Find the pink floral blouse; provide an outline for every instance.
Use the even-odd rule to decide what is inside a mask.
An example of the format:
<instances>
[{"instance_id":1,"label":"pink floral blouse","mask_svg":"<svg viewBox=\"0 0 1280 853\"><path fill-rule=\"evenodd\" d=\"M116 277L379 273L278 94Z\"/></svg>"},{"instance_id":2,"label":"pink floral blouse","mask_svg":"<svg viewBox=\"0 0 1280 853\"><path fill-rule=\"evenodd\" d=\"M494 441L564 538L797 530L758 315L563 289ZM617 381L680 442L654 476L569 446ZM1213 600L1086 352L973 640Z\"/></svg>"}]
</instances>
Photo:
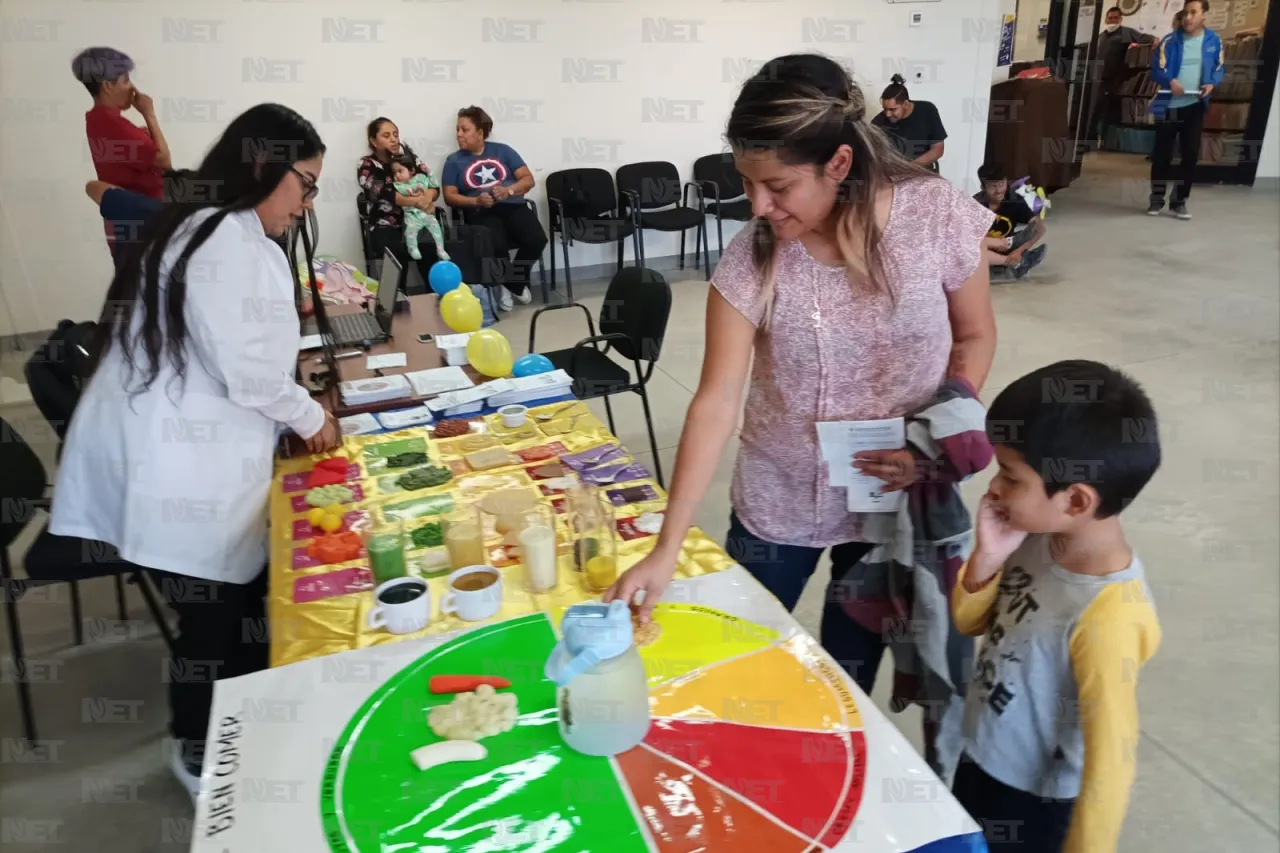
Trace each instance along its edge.
<instances>
[{"instance_id":1,"label":"pink floral blouse","mask_svg":"<svg viewBox=\"0 0 1280 853\"><path fill-rule=\"evenodd\" d=\"M982 261L981 243L995 215L942 178L908 180L897 185L881 244L886 273L897 295L896 307L884 296L855 295L842 267L818 264L799 241L784 241L778 245L773 316L769 330L759 329L730 499L736 513L749 532L771 543L815 547L868 540L861 516L846 510L846 490L828 486L822 474L816 421L875 419L902 416L927 403L945 378L952 342L946 293L962 286ZM762 325L761 282L753 260L749 232L745 229L730 242L713 276L712 286L758 328Z\"/></svg>"}]
</instances>

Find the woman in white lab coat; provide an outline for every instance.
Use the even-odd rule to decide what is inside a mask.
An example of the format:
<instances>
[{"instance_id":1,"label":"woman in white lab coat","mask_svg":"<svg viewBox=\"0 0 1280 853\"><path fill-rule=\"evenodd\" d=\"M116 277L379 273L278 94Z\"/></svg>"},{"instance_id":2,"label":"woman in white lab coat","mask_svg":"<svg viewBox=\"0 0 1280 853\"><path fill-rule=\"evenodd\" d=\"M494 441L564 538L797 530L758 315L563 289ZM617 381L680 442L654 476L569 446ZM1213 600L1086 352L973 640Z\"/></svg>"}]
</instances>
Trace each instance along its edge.
<instances>
[{"instance_id":1,"label":"woman in white lab coat","mask_svg":"<svg viewBox=\"0 0 1280 853\"><path fill-rule=\"evenodd\" d=\"M341 437L336 421L294 380L300 329L293 296L297 274L276 242L313 204L325 149L314 127L291 108L265 103L244 112L229 125L176 199L157 215L112 280L100 323L99 361L71 422L55 489L50 532L114 545L123 560L155 571L164 596L178 615L178 635L168 679L176 775L193 791L197 789L214 679L235 676L265 666L267 657L262 598L265 586L267 504L277 433L292 429L314 453L336 445Z\"/></svg>"}]
</instances>

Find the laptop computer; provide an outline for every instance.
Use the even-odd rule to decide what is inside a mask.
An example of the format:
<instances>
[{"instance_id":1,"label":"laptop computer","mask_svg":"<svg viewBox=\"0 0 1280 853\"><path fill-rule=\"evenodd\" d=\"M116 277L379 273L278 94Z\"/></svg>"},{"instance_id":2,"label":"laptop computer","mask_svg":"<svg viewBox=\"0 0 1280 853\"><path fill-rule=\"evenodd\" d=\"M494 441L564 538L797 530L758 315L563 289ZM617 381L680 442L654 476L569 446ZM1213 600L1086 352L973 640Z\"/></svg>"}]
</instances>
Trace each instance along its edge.
<instances>
[{"instance_id":1,"label":"laptop computer","mask_svg":"<svg viewBox=\"0 0 1280 853\"><path fill-rule=\"evenodd\" d=\"M358 346L368 346L390 339L397 292L403 277L403 269L388 249L384 256L381 276L372 314L368 312L350 313L327 317L335 347Z\"/></svg>"}]
</instances>

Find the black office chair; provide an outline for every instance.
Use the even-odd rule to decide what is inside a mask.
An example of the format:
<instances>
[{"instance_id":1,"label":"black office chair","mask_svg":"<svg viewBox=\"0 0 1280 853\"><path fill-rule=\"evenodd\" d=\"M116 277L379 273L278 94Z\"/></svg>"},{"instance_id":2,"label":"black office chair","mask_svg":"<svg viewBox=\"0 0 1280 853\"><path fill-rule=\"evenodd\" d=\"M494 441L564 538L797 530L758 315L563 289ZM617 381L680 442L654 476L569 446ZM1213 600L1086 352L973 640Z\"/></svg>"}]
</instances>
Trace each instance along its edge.
<instances>
[{"instance_id":1,"label":"black office chair","mask_svg":"<svg viewBox=\"0 0 1280 853\"><path fill-rule=\"evenodd\" d=\"M557 369L564 369L573 379L573 394L581 400L603 397L611 432L617 433L609 397L624 392L634 392L641 398L658 482L665 486L646 388L660 353L671 308L671 288L659 273L642 267L628 267L615 274L608 287L599 318L599 334L587 308L579 303L543 307L531 319L529 352L536 352L536 324L539 316L547 311L576 307L585 313L590 334L569 349L543 353ZM627 369L609 357L610 350L630 361L635 372L634 381Z\"/></svg>"},{"instance_id":2,"label":"black office chair","mask_svg":"<svg viewBox=\"0 0 1280 853\"><path fill-rule=\"evenodd\" d=\"M75 323L64 318L45 342L29 358L24 369L29 391L38 410L59 438L55 458L60 458L66 433L84 384L92 371L94 340L97 324L92 322ZM70 583L74 639L77 645L83 645L83 628L79 615L82 608L78 584ZM115 591L119 616L122 621L128 618L123 578L118 575L115 579Z\"/></svg>"},{"instance_id":3,"label":"black office chair","mask_svg":"<svg viewBox=\"0 0 1280 853\"><path fill-rule=\"evenodd\" d=\"M720 256L723 256L724 247L722 225L723 220L746 222L753 218L751 203L746 197L742 179L733 162L732 154L725 152L698 158L694 165L694 179L703 191L706 213L716 217L716 221Z\"/></svg>"},{"instance_id":4,"label":"black office chair","mask_svg":"<svg viewBox=\"0 0 1280 853\"><path fill-rule=\"evenodd\" d=\"M624 213L634 207L639 215L640 232L639 236L641 267L645 264L644 229L650 229L668 232L680 232L680 247L679 268L684 270L686 233L690 229L696 229L694 266L698 265L700 253L706 246L706 218L701 189L696 182L681 183L678 171L674 164L664 161L647 161L620 166L616 173L617 185L621 200L625 200ZM706 261L706 278L710 278L709 255ZM695 206L689 204L690 190L694 196Z\"/></svg>"},{"instance_id":5,"label":"black office chair","mask_svg":"<svg viewBox=\"0 0 1280 853\"><path fill-rule=\"evenodd\" d=\"M77 582L103 577L127 575L138 587L168 647L172 649L173 639L160 599L146 578L142 567L123 561L114 548L104 543L53 535L44 526L23 558L27 579L16 578L9 557L9 547L34 518L37 510L50 510L51 500L44 496L47 481L44 466L25 440L0 417L0 469L6 473L0 480L0 501L5 509L0 515L0 576L10 640L11 664L17 686L24 733L28 740L35 741L37 737L31 691L17 604L29 588L67 582L74 589ZM72 605L77 644L83 644L81 614L78 595L73 595Z\"/></svg>"},{"instance_id":6,"label":"black office chair","mask_svg":"<svg viewBox=\"0 0 1280 853\"><path fill-rule=\"evenodd\" d=\"M556 288L556 272L554 242L559 233L565 268L567 299L573 304L573 296L568 247L575 241L593 244L617 243L618 271L623 269L624 241L631 236L636 267L641 265L642 251L639 240L638 206L633 205L630 214L622 214L612 178L606 170L595 168L580 168L554 172L547 176L546 185L550 207L549 228L551 267L551 287Z\"/></svg>"}]
</instances>

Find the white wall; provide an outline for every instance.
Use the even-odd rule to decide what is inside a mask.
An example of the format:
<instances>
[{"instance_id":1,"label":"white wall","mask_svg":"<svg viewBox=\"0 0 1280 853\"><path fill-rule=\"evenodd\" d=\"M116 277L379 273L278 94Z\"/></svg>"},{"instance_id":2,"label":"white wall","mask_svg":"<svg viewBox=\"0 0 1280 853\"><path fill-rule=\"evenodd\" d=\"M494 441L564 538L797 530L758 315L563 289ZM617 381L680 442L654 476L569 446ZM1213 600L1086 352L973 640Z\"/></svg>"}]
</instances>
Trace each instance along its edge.
<instances>
[{"instance_id":1,"label":"white wall","mask_svg":"<svg viewBox=\"0 0 1280 853\"><path fill-rule=\"evenodd\" d=\"M1017 24L1014 53L1015 62L1036 61L1043 60L1045 56L1046 40L1038 35L1038 27L1041 19L1048 19L1052 0L1017 0Z\"/></svg>"},{"instance_id":2,"label":"white wall","mask_svg":"<svg viewBox=\"0 0 1280 853\"><path fill-rule=\"evenodd\" d=\"M823 52L849 62L873 101L895 70L907 77L914 97L937 103L950 134L942 173L959 183L969 183L984 154L986 104L999 29L999 0L957 0L920 4L820 0L247 0L0 0L0 256L0 287L12 317L0 306L0 333L50 328L63 316L95 317L111 268L97 213L83 195L83 183L94 176L82 125L89 97L68 71L70 58L86 45L107 44L129 53L138 64L135 81L153 96L177 166L193 165L228 121L246 107L269 99L290 105L317 123L329 150L320 198L321 250L355 260L359 243L354 208L356 162L365 150L364 125L375 114L392 116L406 139L437 169L452 147L453 117L458 107L480 102L496 117L495 138L516 146L539 179L556 169L597 164L611 171L624 162L653 159L673 160L687 177L697 156L722 150L723 125L740 81L756 62L794 49ZM613 248L574 246L574 265L607 261ZM650 233L646 249L652 257L676 253L676 237ZM923 12L923 24L910 27L910 12ZM611 79L616 82L573 82L574 77Z\"/></svg>"}]
</instances>

